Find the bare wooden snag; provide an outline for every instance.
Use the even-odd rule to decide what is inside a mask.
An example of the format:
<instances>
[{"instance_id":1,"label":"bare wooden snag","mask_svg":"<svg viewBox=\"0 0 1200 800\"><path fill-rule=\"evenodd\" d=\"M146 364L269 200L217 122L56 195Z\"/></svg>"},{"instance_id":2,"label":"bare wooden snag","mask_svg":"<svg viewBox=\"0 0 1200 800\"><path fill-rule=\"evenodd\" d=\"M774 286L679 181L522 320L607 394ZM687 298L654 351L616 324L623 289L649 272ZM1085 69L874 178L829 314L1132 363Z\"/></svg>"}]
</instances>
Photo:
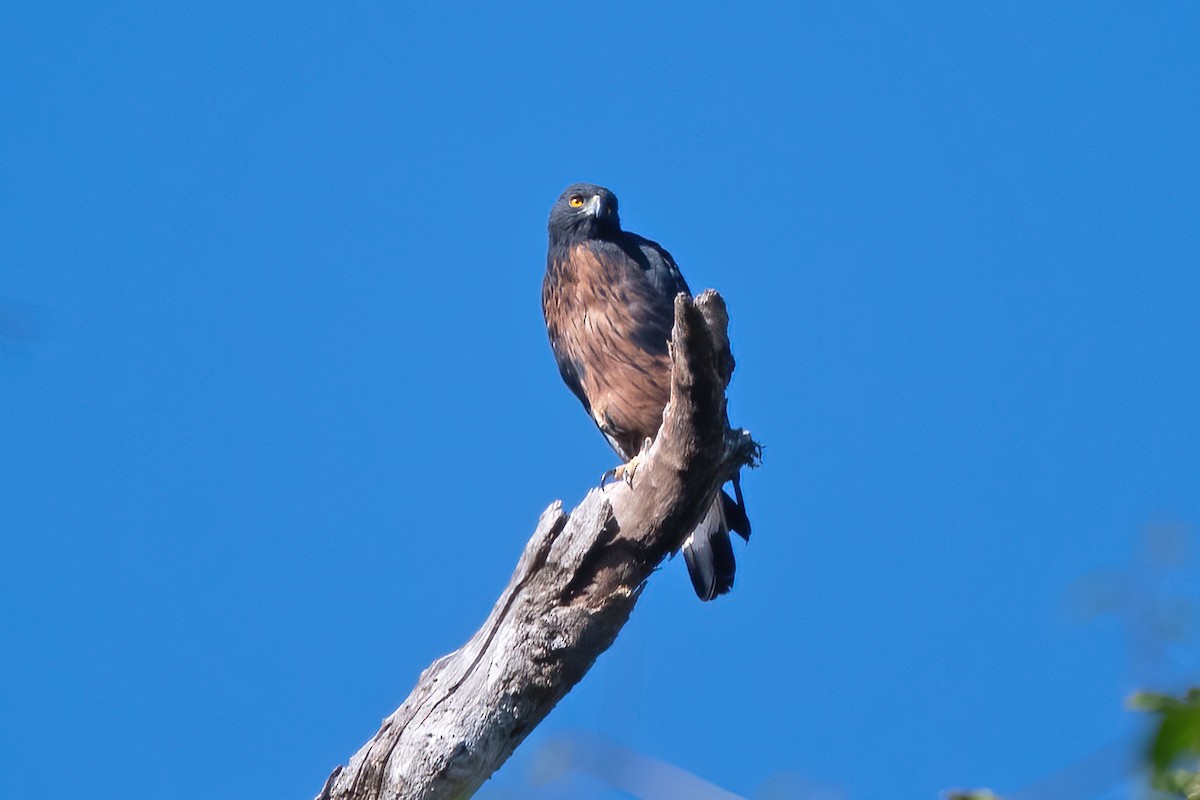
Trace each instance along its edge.
<instances>
[{"instance_id":1,"label":"bare wooden snag","mask_svg":"<svg viewBox=\"0 0 1200 800\"><path fill-rule=\"evenodd\" d=\"M316 800L435 800L470 797L609 647L628 618L649 576L668 555L677 551L723 483L741 467L754 463L760 450L747 431L727 428L724 393L734 365L727 340L727 313L721 295L709 289L694 300L683 293L676 298L671 345L673 386L659 435L635 475L632 489L623 482L592 490L568 516L557 501L545 510L509 581L482 627L464 646L427 667L408 698L345 766L334 770Z\"/></svg>"}]
</instances>

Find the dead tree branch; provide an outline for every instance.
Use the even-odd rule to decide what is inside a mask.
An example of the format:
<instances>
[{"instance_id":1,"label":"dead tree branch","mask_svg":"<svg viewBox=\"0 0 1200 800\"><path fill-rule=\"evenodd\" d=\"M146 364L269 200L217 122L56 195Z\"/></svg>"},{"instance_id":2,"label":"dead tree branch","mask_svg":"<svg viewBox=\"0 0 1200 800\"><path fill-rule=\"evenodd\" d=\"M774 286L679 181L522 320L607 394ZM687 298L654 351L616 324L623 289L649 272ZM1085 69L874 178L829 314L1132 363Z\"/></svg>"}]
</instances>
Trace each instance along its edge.
<instances>
[{"instance_id":1,"label":"dead tree branch","mask_svg":"<svg viewBox=\"0 0 1200 800\"><path fill-rule=\"evenodd\" d=\"M673 366L671 396L659 435L635 476L632 490L622 482L593 490L568 516L556 501L543 514L508 583L482 627L462 648L436 661L422 673L412 693L350 761L331 775L317 800L427 800L469 797L505 760L612 643L629 616L648 578L666 556L677 551L725 480L758 457L758 447L745 430L727 430L724 392L733 368L727 337L728 318L721 295L709 290L695 299L677 296L671 346Z\"/></svg>"}]
</instances>

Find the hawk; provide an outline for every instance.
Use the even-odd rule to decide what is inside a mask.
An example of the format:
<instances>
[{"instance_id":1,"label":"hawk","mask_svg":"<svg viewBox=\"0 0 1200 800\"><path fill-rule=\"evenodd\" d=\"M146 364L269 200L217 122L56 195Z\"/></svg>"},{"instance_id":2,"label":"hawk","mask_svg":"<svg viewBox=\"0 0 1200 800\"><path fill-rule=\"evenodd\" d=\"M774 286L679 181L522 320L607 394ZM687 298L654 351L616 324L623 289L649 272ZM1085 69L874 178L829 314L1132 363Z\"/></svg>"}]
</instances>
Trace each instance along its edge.
<instances>
[{"instance_id":1,"label":"hawk","mask_svg":"<svg viewBox=\"0 0 1200 800\"><path fill-rule=\"evenodd\" d=\"M548 221L549 245L542 295L543 309L551 346L563 379L625 464L613 472L632 470L631 463L658 432L669 397L671 362L667 349L674 319L674 297L681 292L691 293L672 256L657 243L620 228L617 198L608 188L582 183L569 186L554 204ZM737 501L721 490L699 525L685 541L683 551L693 587L701 600L710 600L732 589L736 565L728 531L732 530L748 540L751 530L737 476L731 481Z\"/></svg>"}]
</instances>

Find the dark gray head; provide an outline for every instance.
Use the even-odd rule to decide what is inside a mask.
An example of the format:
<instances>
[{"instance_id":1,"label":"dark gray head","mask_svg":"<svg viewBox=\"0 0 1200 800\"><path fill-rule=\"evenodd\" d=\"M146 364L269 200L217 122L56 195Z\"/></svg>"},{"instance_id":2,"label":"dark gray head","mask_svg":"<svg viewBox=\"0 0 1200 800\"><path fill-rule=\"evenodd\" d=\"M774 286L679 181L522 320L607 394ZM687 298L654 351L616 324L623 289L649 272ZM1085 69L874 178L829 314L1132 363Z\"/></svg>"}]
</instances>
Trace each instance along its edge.
<instances>
[{"instance_id":1,"label":"dark gray head","mask_svg":"<svg viewBox=\"0 0 1200 800\"><path fill-rule=\"evenodd\" d=\"M570 186L561 194L551 210L548 226L551 239L562 242L576 241L620 233L617 198L609 189L592 184L578 183Z\"/></svg>"}]
</instances>

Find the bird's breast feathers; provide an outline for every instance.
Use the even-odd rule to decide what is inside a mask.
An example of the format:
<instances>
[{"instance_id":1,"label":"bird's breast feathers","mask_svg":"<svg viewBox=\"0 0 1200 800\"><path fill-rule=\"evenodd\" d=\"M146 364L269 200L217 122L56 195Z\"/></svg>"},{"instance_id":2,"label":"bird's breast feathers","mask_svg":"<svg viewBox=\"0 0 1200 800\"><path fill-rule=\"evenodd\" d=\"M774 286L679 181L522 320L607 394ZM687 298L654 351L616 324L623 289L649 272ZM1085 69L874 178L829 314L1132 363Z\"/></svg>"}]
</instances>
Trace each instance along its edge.
<instances>
[{"instance_id":1,"label":"bird's breast feathers","mask_svg":"<svg viewBox=\"0 0 1200 800\"><path fill-rule=\"evenodd\" d=\"M552 346L565 379L598 421L608 417L612 435L622 443L618 449L636 451L642 438L656 434L669 393L670 364L666 349L673 312L664 316L664 309L673 310L673 297L663 298L646 279L636 262L624 261L584 243L551 257L543 289L543 304Z\"/></svg>"}]
</instances>

